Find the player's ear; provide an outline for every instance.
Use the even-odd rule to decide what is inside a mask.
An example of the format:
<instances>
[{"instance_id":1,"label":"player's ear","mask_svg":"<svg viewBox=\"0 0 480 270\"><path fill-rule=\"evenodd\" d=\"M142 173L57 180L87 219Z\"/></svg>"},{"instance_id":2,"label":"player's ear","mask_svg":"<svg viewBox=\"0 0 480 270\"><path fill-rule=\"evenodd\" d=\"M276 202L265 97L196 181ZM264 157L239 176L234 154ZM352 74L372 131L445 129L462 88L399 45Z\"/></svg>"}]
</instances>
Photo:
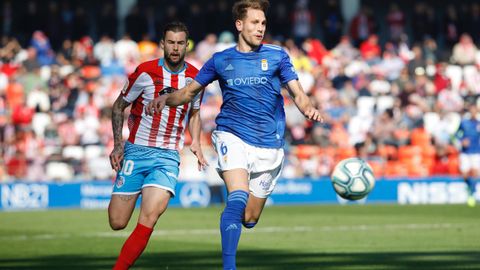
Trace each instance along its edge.
<instances>
[{"instance_id":1,"label":"player's ear","mask_svg":"<svg viewBox=\"0 0 480 270\"><path fill-rule=\"evenodd\" d=\"M160 47L163 51L164 47L164 39L161 39L160 42Z\"/></svg>"},{"instance_id":2,"label":"player's ear","mask_svg":"<svg viewBox=\"0 0 480 270\"><path fill-rule=\"evenodd\" d=\"M236 20L235 25L238 32L239 32L243 31L243 21L241 20Z\"/></svg>"}]
</instances>

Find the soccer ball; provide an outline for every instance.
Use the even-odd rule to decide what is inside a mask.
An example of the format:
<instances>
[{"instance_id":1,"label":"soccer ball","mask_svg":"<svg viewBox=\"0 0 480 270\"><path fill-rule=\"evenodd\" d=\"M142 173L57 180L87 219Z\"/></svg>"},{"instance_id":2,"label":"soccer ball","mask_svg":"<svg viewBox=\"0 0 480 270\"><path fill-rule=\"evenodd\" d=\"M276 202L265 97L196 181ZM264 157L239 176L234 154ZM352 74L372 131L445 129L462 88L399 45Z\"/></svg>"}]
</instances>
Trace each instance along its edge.
<instances>
[{"instance_id":1,"label":"soccer ball","mask_svg":"<svg viewBox=\"0 0 480 270\"><path fill-rule=\"evenodd\" d=\"M346 158L348 159L341 160L335 167L332 173L331 178L332 184L334 189L338 195L345 199L352 200L358 200L364 197L374 188L375 182L373 171L369 164L363 160L358 158Z\"/></svg>"}]
</instances>

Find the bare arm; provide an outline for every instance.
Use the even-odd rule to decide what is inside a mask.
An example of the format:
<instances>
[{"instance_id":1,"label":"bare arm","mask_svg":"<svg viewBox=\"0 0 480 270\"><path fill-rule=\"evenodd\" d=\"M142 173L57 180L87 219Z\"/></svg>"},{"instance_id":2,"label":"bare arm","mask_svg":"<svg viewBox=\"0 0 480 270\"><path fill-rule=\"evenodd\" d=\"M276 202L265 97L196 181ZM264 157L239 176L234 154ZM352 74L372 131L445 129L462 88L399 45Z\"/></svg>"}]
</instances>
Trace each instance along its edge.
<instances>
[{"instance_id":1,"label":"bare arm","mask_svg":"<svg viewBox=\"0 0 480 270\"><path fill-rule=\"evenodd\" d=\"M201 147L201 141L200 137L201 133L201 122L200 113L198 109L193 109L190 115L189 126L189 131L192 137L192 143L190 147L190 149L195 156L197 157L198 161L198 169L201 170L206 166L208 166L208 163L204 157L203 154Z\"/></svg>"},{"instance_id":2,"label":"bare arm","mask_svg":"<svg viewBox=\"0 0 480 270\"><path fill-rule=\"evenodd\" d=\"M316 121L323 122L323 118L321 117L319 112L311 103L309 97L305 93L300 83L296 80L292 80L287 83L287 88L294 101L295 104L300 111L307 119Z\"/></svg>"},{"instance_id":3,"label":"bare arm","mask_svg":"<svg viewBox=\"0 0 480 270\"><path fill-rule=\"evenodd\" d=\"M121 167L121 163L123 159L123 148L122 133L124 118L124 110L131 104L124 100L122 95L120 95L116 100L113 105L112 114L112 126L114 142L114 148L110 155L110 161L111 165L114 170L119 171Z\"/></svg>"},{"instance_id":4,"label":"bare arm","mask_svg":"<svg viewBox=\"0 0 480 270\"><path fill-rule=\"evenodd\" d=\"M161 112L166 105L173 107L185 104L191 101L204 87L194 80L192 82L184 87L169 94L165 94L160 96L156 98L147 105L146 110L146 115L151 115Z\"/></svg>"}]
</instances>

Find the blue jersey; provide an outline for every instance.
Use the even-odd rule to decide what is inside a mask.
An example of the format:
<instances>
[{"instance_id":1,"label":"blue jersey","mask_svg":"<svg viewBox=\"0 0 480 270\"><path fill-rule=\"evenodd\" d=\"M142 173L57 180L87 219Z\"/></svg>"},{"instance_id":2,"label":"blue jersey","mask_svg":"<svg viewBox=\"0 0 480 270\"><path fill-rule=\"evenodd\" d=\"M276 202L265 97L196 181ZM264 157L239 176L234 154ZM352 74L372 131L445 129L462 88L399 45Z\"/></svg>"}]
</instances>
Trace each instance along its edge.
<instances>
[{"instance_id":1,"label":"blue jersey","mask_svg":"<svg viewBox=\"0 0 480 270\"><path fill-rule=\"evenodd\" d=\"M463 119L461 123L458 131L456 135L458 139L462 140L467 138L470 142L468 147L462 147L462 152L469 154L476 154L480 153L480 121L472 118L467 119Z\"/></svg>"},{"instance_id":2,"label":"blue jersey","mask_svg":"<svg viewBox=\"0 0 480 270\"><path fill-rule=\"evenodd\" d=\"M254 52L243 53L238 51L235 46L215 54L205 64L194 79L203 87L218 79L222 91L223 103L219 114L216 119L217 130L229 132L237 136L250 145L267 148L281 148L284 144L285 116L283 98L281 94L281 85L298 78L288 55L281 47L270 45L262 45Z\"/></svg>"}]
</instances>

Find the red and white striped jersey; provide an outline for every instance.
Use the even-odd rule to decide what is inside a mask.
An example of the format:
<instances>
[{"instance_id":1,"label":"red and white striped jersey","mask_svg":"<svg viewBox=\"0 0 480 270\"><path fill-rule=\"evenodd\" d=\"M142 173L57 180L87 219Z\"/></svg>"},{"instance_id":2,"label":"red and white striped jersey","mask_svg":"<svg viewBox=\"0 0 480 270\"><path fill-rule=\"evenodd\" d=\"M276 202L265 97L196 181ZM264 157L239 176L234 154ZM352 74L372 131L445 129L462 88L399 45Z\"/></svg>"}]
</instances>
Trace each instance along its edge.
<instances>
[{"instance_id":1,"label":"red and white striped jersey","mask_svg":"<svg viewBox=\"0 0 480 270\"><path fill-rule=\"evenodd\" d=\"M151 101L159 95L159 92L168 87L179 89L192 82L199 70L185 61L185 67L180 72L172 72L165 66L163 58L141 63L137 68L128 78L128 81L122 91L124 100L132 104L130 115L128 121L129 132L130 130L128 141L135 144L175 150L179 150L183 148L184 140L184 130L187 125L189 114L191 109L199 109L200 107L203 91L196 96L191 102L177 107L173 107L165 106L161 113L150 116L146 115L145 110L145 106Z\"/></svg>"}]
</instances>

